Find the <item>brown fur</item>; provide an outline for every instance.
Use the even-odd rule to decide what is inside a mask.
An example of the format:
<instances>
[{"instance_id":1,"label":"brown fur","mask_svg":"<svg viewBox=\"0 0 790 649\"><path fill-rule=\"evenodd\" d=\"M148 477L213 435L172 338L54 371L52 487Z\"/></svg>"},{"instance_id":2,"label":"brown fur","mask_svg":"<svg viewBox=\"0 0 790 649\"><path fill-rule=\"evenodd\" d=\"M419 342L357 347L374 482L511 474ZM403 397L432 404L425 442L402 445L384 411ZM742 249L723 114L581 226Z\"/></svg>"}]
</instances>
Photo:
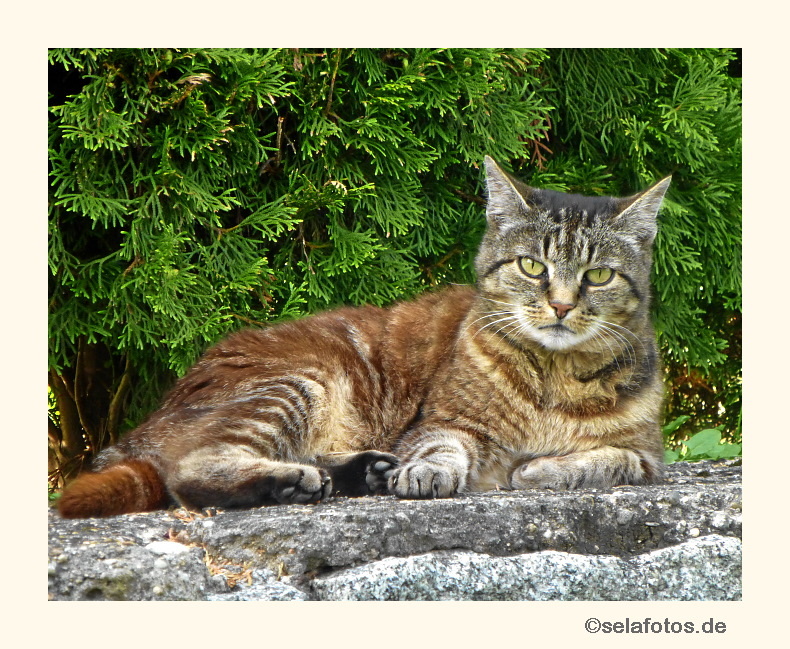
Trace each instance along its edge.
<instances>
[{"instance_id":1,"label":"brown fur","mask_svg":"<svg viewBox=\"0 0 790 649\"><path fill-rule=\"evenodd\" d=\"M67 518L78 518L90 516L107 516L136 511L153 511L167 505L169 501L164 484L155 468L149 463L144 461L128 460L121 464L115 465L100 474L85 473L81 476L57 502L61 515Z\"/></svg>"}]
</instances>

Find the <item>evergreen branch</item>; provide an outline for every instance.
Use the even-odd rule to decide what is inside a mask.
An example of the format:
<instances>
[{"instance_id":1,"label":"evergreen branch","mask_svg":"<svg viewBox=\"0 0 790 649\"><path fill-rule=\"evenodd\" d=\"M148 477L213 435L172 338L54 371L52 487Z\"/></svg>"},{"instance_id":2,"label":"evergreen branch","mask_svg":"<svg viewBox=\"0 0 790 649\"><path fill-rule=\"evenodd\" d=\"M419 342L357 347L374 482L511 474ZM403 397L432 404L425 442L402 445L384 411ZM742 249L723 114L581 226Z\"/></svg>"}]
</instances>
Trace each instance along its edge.
<instances>
[{"instance_id":1,"label":"evergreen branch","mask_svg":"<svg viewBox=\"0 0 790 649\"><path fill-rule=\"evenodd\" d=\"M453 188L452 191L457 195L467 201L473 203L480 205L486 205L486 200L478 196L468 194L459 189Z\"/></svg>"},{"instance_id":2,"label":"evergreen branch","mask_svg":"<svg viewBox=\"0 0 790 649\"><path fill-rule=\"evenodd\" d=\"M323 113L327 116L331 114L337 117L334 113L330 113L333 99L335 85L338 73L341 55L341 48L337 48L334 64L334 69L332 73L328 97L326 106Z\"/></svg>"},{"instance_id":3,"label":"evergreen branch","mask_svg":"<svg viewBox=\"0 0 790 649\"><path fill-rule=\"evenodd\" d=\"M428 277L432 285L435 284L435 279L432 271L437 268L444 268L449 260L453 257L464 252L464 248L456 246L435 263L429 266L423 266L423 270Z\"/></svg>"},{"instance_id":4,"label":"evergreen branch","mask_svg":"<svg viewBox=\"0 0 790 649\"><path fill-rule=\"evenodd\" d=\"M130 265L125 268L122 274L123 276L127 276L132 270L144 264L144 260L138 256L136 256Z\"/></svg>"},{"instance_id":5,"label":"evergreen branch","mask_svg":"<svg viewBox=\"0 0 790 649\"><path fill-rule=\"evenodd\" d=\"M240 315L235 313L229 313L229 315L249 324L257 326L265 327L269 326L270 323L258 321Z\"/></svg>"}]
</instances>

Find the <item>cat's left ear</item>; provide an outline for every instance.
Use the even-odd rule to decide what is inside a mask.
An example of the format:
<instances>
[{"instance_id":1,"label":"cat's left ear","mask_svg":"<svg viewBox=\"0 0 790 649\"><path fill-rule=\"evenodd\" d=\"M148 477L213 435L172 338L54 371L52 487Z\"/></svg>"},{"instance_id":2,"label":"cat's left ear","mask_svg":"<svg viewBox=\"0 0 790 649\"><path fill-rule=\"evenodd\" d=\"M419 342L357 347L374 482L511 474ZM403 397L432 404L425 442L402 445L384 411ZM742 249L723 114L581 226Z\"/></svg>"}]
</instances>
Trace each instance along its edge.
<instances>
[{"instance_id":1,"label":"cat's left ear","mask_svg":"<svg viewBox=\"0 0 790 649\"><path fill-rule=\"evenodd\" d=\"M657 233L657 215L665 194L671 182L671 176L668 176L642 192L633 196L621 199L618 206L620 210L614 221L615 225L620 229L626 230L635 233L642 242L648 245L652 243Z\"/></svg>"},{"instance_id":2,"label":"cat's left ear","mask_svg":"<svg viewBox=\"0 0 790 649\"><path fill-rule=\"evenodd\" d=\"M501 169L491 157L485 156L486 177L488 197L486 215L490 226L500 227L506 223L515 216L529 212L531 208L526 201L524 193L529 193L530 188L514 179Z\"/></svg>"}]
</instances>

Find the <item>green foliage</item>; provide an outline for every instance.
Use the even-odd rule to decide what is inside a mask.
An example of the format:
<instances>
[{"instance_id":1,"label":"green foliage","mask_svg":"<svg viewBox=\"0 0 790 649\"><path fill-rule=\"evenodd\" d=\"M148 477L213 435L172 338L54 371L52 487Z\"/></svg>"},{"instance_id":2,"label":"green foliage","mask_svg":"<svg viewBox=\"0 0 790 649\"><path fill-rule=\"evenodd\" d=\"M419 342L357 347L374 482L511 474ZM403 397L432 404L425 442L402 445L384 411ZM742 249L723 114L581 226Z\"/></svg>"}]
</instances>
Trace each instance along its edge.
<instances>
[{"instance_id":1,"label":"green foliage","mask_svg":"<svg viewBox=\"0 0 790 649\"><path fill-rule=\"evenodd\" d=\"M323 49L52 49L49 54L51 72L49 138L50 381L59 414L51 419L65 456L100 448L141 419L156 403L165 387L209 344L233 329L291 318L341 304L387 304L441 284L473 282L473 256L484 226L481 160L488 153L534 185L576 192L624 194L673 173L656 252L657 326L667 362L671 413L695 412L694 426L724 424L729 437L739 436L740 386L740 235L740 84L725 73L733 53L724 50Z\"/></svg>"},{"instance_id":2,"label":"green foliage","mask_svg":"<svg viewBox=\"0 0 790 649\"><path fill-rule=\"evenodd\" d=\"M742 445L729 443L722 440L721 427L699 431L686 440L681 442L676 448L666 448L665 453L665 462L711 460L725 459L740 456L742 452ZM676 431L691 418L687 415L682 415L663 427L663 434L668 446L671 445Z\"/></svg>"}]
</instances>

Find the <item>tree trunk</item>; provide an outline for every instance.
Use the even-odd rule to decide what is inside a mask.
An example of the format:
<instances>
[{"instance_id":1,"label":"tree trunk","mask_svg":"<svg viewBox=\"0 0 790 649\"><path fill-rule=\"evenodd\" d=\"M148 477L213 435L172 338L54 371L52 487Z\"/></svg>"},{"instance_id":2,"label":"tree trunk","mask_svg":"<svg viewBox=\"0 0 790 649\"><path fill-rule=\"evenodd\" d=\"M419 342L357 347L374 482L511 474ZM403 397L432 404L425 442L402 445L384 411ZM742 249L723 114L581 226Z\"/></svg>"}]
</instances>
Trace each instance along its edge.
<instances>
[{"instance_id":1,"label":"tree trunk","mask_svg":"<svg viewBox=\"0 0 790 649\"><path fill-rule=\"evenodd\" d=\"M95 454L118 439L118 427L131 384L131 369L128 356L120 379L116 381L115 361L106 346L81 341L78 346L77 360L74 368L64 368L60 373L53 369L49 373L49 384L56 401L56 408L59 413L58 424L49 419L49 473L52 486L59 488L76 476Z\"/></svg>"}]
</instances>

